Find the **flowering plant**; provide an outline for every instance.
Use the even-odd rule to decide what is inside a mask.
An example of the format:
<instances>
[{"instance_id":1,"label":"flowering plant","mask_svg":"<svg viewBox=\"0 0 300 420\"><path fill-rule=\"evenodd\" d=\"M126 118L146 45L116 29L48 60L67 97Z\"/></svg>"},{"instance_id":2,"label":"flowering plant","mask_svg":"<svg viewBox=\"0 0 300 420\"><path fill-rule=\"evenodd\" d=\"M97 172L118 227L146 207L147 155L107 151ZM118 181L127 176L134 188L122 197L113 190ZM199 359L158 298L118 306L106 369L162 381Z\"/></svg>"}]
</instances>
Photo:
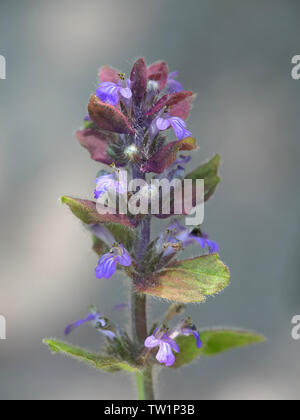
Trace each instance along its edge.
<instances>
[{"instance_id":1,"label":"flowering plant","mask_svg":"<svg viewBox=\"0 0 300 420\"><path fill-rule=\"evenodd\" d=\"M125 370L136 374L139 399L154 399L153 369L160 366L175 369L192 362L200 356L213 356L229 349L263 341L263 337L251 332L227 329L198 329L190 318L183 315L186 304L204 302L206 298L223 290L229 284L229 269L220 261L218 244L205 233L199 223L192 227L185 227L181 219L211 197L220 181L218 171L220 159L219 154L186 175L186 165L190 162L191 156L182 154L197 149L196 141L186 124L194 98L193 92L184 90L177 78L177 72L169 73L167 65L163 60L148 66L143 58L135 61L129 78L108 66L100 68L98 89L90 98L83 128L76 133L79 143L88 150L92 159L107 166L107 170L100 170L95 181L94 201L63 196L62 200L92 234L93 248L100 258L94 272L97 279L109 279L120 269L130 278L131 304L121 306L131 311L132 329L130 334L92 306L86 316L66 327L64 334L68 335L76 328L88 323L104 336L105 344L101 353L88 351L51 338L44 341L54 353L62 352L104 371L113 372ZM149 324L146 302L147 296L158 297L172 303L162 319ZM195 258L179 259L180 253L187 247L194 245L201 255ZM161 219L165 225L159 235L153 238L151 234L151 222L155 218ZM166 195L163 185L162 180L172 183L171 194ZM199 198L197 188L199 180L204 180L202 193ZM149 203L157 200L156 212L150 212ZM136 188L127 189L128 175ZM169 131L175 138L168 143L166 135ZM157 182L155 188L146 184L150 179ZM193 203L187 207L183 196ZM168 211L164 210L168 198L170 202ZM176 317L180 318L174 325L172 320ZM128 201L131 205L131 212L127 207Z\"/></svg>"}]
</instances>

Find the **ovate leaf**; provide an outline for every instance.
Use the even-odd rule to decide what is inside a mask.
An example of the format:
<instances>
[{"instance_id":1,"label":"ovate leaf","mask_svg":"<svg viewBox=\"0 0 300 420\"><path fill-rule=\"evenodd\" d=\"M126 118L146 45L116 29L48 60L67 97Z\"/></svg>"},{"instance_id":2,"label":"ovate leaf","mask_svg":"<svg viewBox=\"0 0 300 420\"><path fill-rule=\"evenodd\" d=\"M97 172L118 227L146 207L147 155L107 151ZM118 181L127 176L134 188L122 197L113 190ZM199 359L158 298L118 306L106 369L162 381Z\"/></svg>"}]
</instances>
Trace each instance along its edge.
<instances>
[{"instance_id":1,"label":"ovate leaf","mask_svg":"<svg viewBox=\"0 0 300 420\"><path fill-rule=\"evenodd\" d=\"M52 353L61 353L76 359L100 370L108 372L114 372L122 370L133 372L137 372L139 370L135 367L130 365L126 362L117 360L116 358L98 354L95 354L91 352L69 344L64 342L53 339L46 339L42 342L47 345L48 345Z\"/></svg>"},{"instance_id":2,"label":"ovate leaf","mask_svg":"<svg viewBox=\"0 0 300 420\"><path fill-rule=\"evenodd\" d=\"M112 214L110 213L102 214L97 211L97 207L101 204L96 205L93 201L74 198L67 196L63 196L61 199L62 203L67 204L71 210L73 214L86 224L105 223L117 223L126 226L131 227L135 227L136 223L125 215L121 214Z\"/></svg>"},{"instance_id":3,"label":"ovate leaf","mask_svg":"<svg viewBox=\"0 0 300 420\"><path fill-rule=\"evenodd\" d=\"M193 96L193 92L189 91L180 91L180 92L168 94L164 95L156 104L150 111L148 111L147 115L151 115L155 114L160 111L163 107L171 107L180 103L188 98Z\"/></svg>"},{"instance_id":4,"label":"ovate leaf","mask_svg":"<svg viewBox=\"0 0 300 420\"><path fill-rule=\"evenodd\" d=\"M192 172L187 175L184 179L190 179L195 180L200 179L204 179L204 183L205 201L206 201L211 197L220 181L222 181L218 175L218 171L220 163L220 155L217 154L215 157L208 162L202 165Z\"/></svg>"},{"instance_id":5,"label":"ovate leaf","mask_svg":"<svg viewBox=\"0 0 300 420\"><path fill-rule=\"evenodd\" d=\"M106 82L118 83L119 82L119 78L118 71L114 69L109 66L105 65L106 66L101 67L99 71L99 79L101 83Z\"/></svg>"},{"instance_id":6,"label":"ovate leaf","mask_svg":"<svg viewBox=\"0 0 300 420\"><path fill-rule=\"evenodd\" d=\"M85 129L83 130L79 130L75 133L80 144L87 149L90 153L92 159L99 162L109 165L113 162L113 159L108 155L107 150L109 142L112 141L113 138L111 134L106 134L96 131L92 129Z\"/></svg>"},{"instance_id":7,"label":"ovate leaf","mask_svg":"<svg viewBox=\"0 0 300 420\"><path fill-rule=\"evenodd\" d=\"M137 286L140 292L181 303L202 302L206 300L206 296L214 295L222 290L228 285L230 277L228 268L221 262L218 254L212 254L190 259L177 262L166 268L160 272L148 278L144 287Z\"/></svg>"},{"instance_id":8,"label":"ovate leaf","mask_svg":"<svg viewBox=\"0 0 300 420\"><path fill-rule=\"evenodd\" d=\"M146 64L144 58L139 58L134 64L132 69L130 78L131 82L131 88L133 95L133 100L134 98L135 103L140 104L146 92L147 86L147 69Z\"/></svg>"},{"instance_id":9,"label":"ovate leaf","mask_svg":"<svg viewBox=\"0 0 300 420\"><path fill-rule=\"evenodd\" d=\"M202 346L199 350L196 346L195 338L192 336L181 336L176 339L180 349L180 351L176 356L176 361L172 367L177 368L183 365L188 364L200 356L213 356L235 348L245 347L250 345L264 342L265 338L261 335L256 333L247 331L229 330L224 329L222 330L209 330L200 332L200 337L202 342Z\"/></svg>"},{"instance_id":10,"label":"ovate leaf","mask_svg":"<svg viewBox=\"0 0 300 420\"><path fill-rule=\"evenodd\" d=\"M123 134L134 134L134 131L125 115L117 108L107 103L102 102L96 95L92 95L88 107L89 115L92 120L101 130L105 130Z\"/></svg>"},{"instance_id":11,"label":"ovate leaf","mask_svg":"<svg viewBox=\"0 0 300 420\"><path fill-rule=\"evenodd\" d=\"M186 120L189 116L192 107L192 103L196 96L197 95L193 95L188 97L184 100L179 103L174 105L170 107L170 115L173 116L178 117L184 120Z\"/></svg>"}]
</instances>

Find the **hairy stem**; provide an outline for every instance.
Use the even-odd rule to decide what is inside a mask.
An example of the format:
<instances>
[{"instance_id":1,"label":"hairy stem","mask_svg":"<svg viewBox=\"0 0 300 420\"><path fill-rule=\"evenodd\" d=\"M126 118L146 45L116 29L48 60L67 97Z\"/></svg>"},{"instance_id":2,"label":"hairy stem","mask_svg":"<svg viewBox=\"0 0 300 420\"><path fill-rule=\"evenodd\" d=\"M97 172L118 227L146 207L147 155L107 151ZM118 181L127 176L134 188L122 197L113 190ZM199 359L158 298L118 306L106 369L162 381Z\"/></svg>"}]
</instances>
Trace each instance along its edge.
<instances>
[{"instance_id":1,"label":"hairy stem","mask_svg":"<svg viewBox=\"0 0 300 420\"><path fill-rule=\"evenodd\" d=\"M136 377L137 379L138 399L141 400L153 400L155 399L154 395L153 384L152 371L152 367L148 366L144 371L143 373L137 373Z\"/></svg>"},{"instance_id":2,"label":"hairy stem","mask_svg":"<svg viewBox=\"0 0 300 420\"><path fill-rule=\"evenodd\" d=\"M138 347L142 346L147 335L147 319L146 296L137 293L133 286L131 297L131 308L132 330L132 336ZM154 399L152 367L147 365L142 372L137 373L137 380L138 396L140 400L152 400ZM150 237L151 225L150 218L147 218L141 223L140 236L136 243L135 252L138 264L140 265L144 256L150 241Z\"/></svg>"},{"instance_id":3,"label":"hairy stem","mask_svg":"<svg viewBox=\"0 0 300 420\"><path fill-rule=\"evenodd\" d=\"M132 333L134 341L136 341L139 346L141 346L147 336L147 325L146 302L146 296L137 294L133 286L132 292L131 303L132 327Z\"/></svg>"}]
</instances>

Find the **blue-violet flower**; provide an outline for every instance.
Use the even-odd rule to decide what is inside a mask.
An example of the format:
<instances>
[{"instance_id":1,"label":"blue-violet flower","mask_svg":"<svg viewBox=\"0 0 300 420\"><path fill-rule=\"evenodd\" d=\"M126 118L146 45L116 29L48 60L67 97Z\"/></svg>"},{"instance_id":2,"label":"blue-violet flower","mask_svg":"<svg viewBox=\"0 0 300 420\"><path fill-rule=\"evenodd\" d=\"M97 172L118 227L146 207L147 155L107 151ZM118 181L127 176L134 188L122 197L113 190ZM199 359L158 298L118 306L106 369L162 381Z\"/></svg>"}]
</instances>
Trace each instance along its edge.
<instances>
[{"instance_id":1,"label":"blue-violet flower","mask_svg":"<svg viewBox=\"0 0 300 420\"><path fill-rule=\"evenodd\" d=\"M170 225L165 233L160 235L160 241L158 242L158 246L161 246L161 244L169 244L169 247L166 248L164 252L164 256L168 256L175 252L171 244L181 243L183 248L197 243L204 249L208 248L209 253L214 253L219 251L219 245L214 241L210 240L207 234L203 232L199 236L195 234L188 229L184 227L176 221Z\"/></svg>"},{"instance_id":2,"label":"blue-violet flower","mask_svg":"<svg viewBox=\"0 0 300 420\"><path fill-rule=\"evenodd\" d=\"M171 125L178 139L181 140L187 137L193 136L192 135L192 133L186 129L186 125L185 121L178 117L170 116L166 118L159 117L156 121L156 125L159 130L162 131L169 129Z\"/></svg>"},{"instance_id":3,"label":"blue-violet flower","mask_svg":"<svg viewBox=\"0 0 300 420\"><path fill-rule=\"evenodd\" d=\"M115 190L117 193L122 194L126 193L127 189L127 172L123 170L116 170L116 172L109 174L102 175L95 179L96 187L94 191L94 196L96 200L109 190Z\"/></svg>"},{"instance_id":4,"label":"blue-violet flower","mask_svg":"<svg viewBox=\"0 0 300 420\"><path fill-rule=\"evenodd\" d=\"M202 342L200 338L199 332L194 328L192 326L191 328L185 327L187 328L182 328L180 332L182 334L180 335L188 336L192 335L194 336L196 340L196 344L197 348L201 348L202 346Z\"/></svg>"},{"instance_id":5,"label":"blue-violet flower","mask_svg":"<svg viewBox=\"0 0 300 420\"><path fill-rule=\"evenodd\" d=\"M130 255L122 244L113 247L110 252L105 254L99 259L98 264L95 270L96 277L100 279L103 278L109 279L116 271L117 267L117 263L123 266L130 266L132 262Z\"/></svg>"},{"instance_id":6,"label":"blue-violet flower","mask_svg":"<svg viewBox=\"0 0 300 420\"><path fill-rule=\"evenodd\" d=\"M88 323L90 323L100 332L110 339L112 340L116 337L115 333L109 330L104 329L105 325L106 327L106 322L103 316L103 315L98 312L91 312L83 319L77 321L67 326L64 333L65 335L69 335L73 330L82 325Z\"/></svg>"},{"instance_id":7,"label":"blue-violet flower","mask_svg":"<svg viewBox=\"0 0 300 420\"><path fill-rule=\"evenodd\" d=\"M201 232L201 236L198 236L194 235L191 233L192 238L199 243L202 248L203 249L208 248L210 253L215 253L219 251L219 245L214 241L210 240L208 234L204 233L206 232Z\"/></svg>"},{"instance_id":8,"label":"blue-violet flower","mask_svg":"<svg viewBox=\"0 0 300 420\"><path fill-rule=\"evenodd\" d=\"M175 340L171 339L168 333L164 331L160 331L157 328L151 336L147 337L144 344L146 348L150 348L159 347L159 349L156 355L156 359L157 359L159 363L165 364L166 367L172 366L175 361L175 357L172 351L179 352L179 347Z\"/></svg>"},{"instance_id":9,"label":"blue-violet flower","mask_svg":"<svg viewBox=\"0 0 300 420\"><path fill-rule=\"evenodd\" d=\"M120 96L127 100L131 98L132 96L132 92L130 88L130 84L131 84L130 80L126 80L125 84L125 88L122 84L120 80L119 83L107 82L100 83L98 88L96 92L96 94L102 101L110 104L114 106L116 106L120 100Z\"/></svg>"},{"instance_id":10,"label":"blue-violet flower","mask_svg":"<svg viewBox=\"0 0 300 420\"><path fill-rule=\"evenodd\" d=\"M169 94L176 93L183 91L183 87L181 83L177 80L176 79L178 76L178 71L174 71L174 72L169 73L167 81L167 87Z\"/></svg>"}]
</instances>

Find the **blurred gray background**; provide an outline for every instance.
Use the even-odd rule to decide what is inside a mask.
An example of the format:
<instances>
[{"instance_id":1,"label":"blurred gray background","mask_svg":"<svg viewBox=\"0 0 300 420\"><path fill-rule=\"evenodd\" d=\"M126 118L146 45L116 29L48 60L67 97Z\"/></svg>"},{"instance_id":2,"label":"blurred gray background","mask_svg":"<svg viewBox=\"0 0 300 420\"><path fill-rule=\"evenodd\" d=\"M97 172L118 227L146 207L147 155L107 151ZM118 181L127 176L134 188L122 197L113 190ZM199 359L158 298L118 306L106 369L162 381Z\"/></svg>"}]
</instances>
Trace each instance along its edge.
<instances>
[{"instance_id":1,"label":"blurred gray background","mask_svg":"<svg viewBox=\"0 0 300 420\"><path fill-rule=\"evenodd\" d=\"M7 341L0 341L0 399L131 399L136 397L134 382L129 375L99 373L63 356L52 356L42 342L43 337L63 337L64 326L84 314L91 303L97 304L102 312L115 317L123 325L129 322L125 312L113 313L112 306L127 299L127 281L116 276L108 281L96 280L93 272L97 259L90 248L90 239L76 219L58 202L62 194L91 198L94 177L99 167L77 143L74 132L81 124L89 96L95 90L99 65L109 64L128 72L134 59L144 55L149 63L161 59L167 60L171 70L179 70L184 87L199 93L188 125L201 147L193 162L194 166L218 152L222 155L222 184L206 207L205 229L220 244L222 258L231 268L231 286L205 304L190 306L189 312L200 326L235 326L256 330L269 337L266 344L230 352L213 359L204 359L179 371L164 369L157 379L160 399L298 399L300 395L300 343L291 339L291 317L300 313L299 244L299 183L300 83L291 79L291 57L300 53L300 3L296 0L188 0L184 2L177 0L51 0L0 0L0 53L7 58L7 80L0 82L0 122L1 260L0 313L7 317ZM103 340L89 327L74 332L70 342L97 350ZM153 319L165 310L164 303L152 301L149 309Z\"/></svg>"}]
</instances>

